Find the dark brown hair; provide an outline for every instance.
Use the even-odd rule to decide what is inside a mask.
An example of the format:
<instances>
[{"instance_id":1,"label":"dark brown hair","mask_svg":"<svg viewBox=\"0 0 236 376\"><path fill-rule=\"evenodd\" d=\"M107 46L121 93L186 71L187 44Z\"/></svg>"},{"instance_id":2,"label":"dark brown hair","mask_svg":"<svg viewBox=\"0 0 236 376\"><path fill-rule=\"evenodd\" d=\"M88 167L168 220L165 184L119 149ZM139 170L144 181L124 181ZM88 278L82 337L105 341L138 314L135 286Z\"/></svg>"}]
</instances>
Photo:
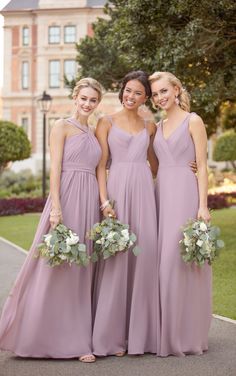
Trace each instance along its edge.
<instances>
[{"instance_id":1,"label":"dark brown hair","mask_svg":"<svg viewBox=\"0 0 236 376\"><path fill-rule=\"evenodd\" d=\"M128 82L132 80L137 80L142 84L145 89L146 96L149 98L151 97L151 89L150 84L148 78L148 74L145 72L140 70L138 71L132 71L127 74L123 79L121 85L121 87L119 93L119 97L121 104L123 100L123 95L125 87Z\"/></svg>"}]
</instances>

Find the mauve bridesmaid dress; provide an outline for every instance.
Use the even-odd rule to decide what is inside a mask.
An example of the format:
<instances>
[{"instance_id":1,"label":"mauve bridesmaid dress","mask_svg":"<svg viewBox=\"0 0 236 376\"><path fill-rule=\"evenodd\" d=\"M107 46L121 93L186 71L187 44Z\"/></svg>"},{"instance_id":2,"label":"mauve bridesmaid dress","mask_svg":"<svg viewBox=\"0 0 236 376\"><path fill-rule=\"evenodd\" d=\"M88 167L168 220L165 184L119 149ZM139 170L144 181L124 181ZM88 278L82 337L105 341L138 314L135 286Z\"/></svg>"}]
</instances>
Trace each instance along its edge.
<instances>
[{"instance_id":1,"label":"mauve bridesmaid dress","mask_svg":"<svg viewBox=\"0 0 236 376\"><path fill-rule=\"evenodd\" d=\"M110 258L104 262L100 262L99 271L96 287L96 312L93 333L93 347L95 355L111 355L126 350L130 354L142 354L146 352L156 353L159 326L158 313L157 272L157 228L154 188L151 172L147 162L147 151L149 144L149 134L146 127L136 135L132 135L118 127L110 118L112 125L109 134L108 140L111 157L111 163L107 185L108 197L115 200L115 209L117 217L121 222L129 224L131 229L137 236L137 242L143 251L136 257L129 251Z\"/></svg>"},{"instance_id":2,"label":"mauve bridesmaid dress","mask_svg":"<svg viewBox=\"0 0 236 376\"><path fill-rule=\"evenodd\" d=\"M50 229L49 217L51 208L51 200L49 196L42 214L32 246L13 288L4 306L0 322L0 349L11 351L20 356L26 357L57 358L70 358L92 353L92 306L91 308L94 266L83 267L63 265L58 267L52 268L47 265L45 259L35 258L37 244L41 242L42 238ZM86 231L91 228L93 224L99 220L99 196L95 170L101 156L99 143L91 131L85 127L81 127L73 118L67 120L79 128L81 132L71 136L65 141L61 177L60 196L63 219L63 223L79 235L80 241L84 242ZM92 251L90 241L86 241L89 253Z\"/></svg>"},{"instance_id":3,"label":"mauve bridesmaid dress","mask_svg":"<svg viewBox=\"0 0 236 376\"><path fill-rule=\"evenodd\" d=\"M195 114L189 114L173 133L165 140L163 133L163 121L158 127L154 142L154 148L159 161L159 166L155 189L158 221L158 243L160 303L161 317L161 329L160 346L156 355L164 356L173 355L182 356L186 354L200 354L208 348L208 335L211 319L211 268L208 264L201 268L195 265L185 264L180 256L179 241L181 237L181 226L185 225L186 221L191 218L196 218L198 209L199 199L197 179L189 166L189 162L195 160L195 147L189 131L189 118Z\"/></svg>"}]
</instances>

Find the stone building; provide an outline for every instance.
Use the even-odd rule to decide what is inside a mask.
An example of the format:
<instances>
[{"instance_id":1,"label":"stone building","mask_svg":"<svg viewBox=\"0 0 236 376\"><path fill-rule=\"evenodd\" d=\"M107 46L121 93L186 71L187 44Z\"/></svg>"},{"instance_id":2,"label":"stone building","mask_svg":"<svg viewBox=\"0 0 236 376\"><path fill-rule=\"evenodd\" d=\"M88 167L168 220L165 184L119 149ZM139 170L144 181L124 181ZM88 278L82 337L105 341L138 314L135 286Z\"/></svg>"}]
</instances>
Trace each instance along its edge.
<instances>
[{"instance_id":1,"label":"stone building","mask_svg":"<svg viewBox=\"0 0 236 376\"><path fill-rule=\"evenodd\" d=\"M30 168L35 172L41 169L43 120L37 104L37 99L45 90L53 99L51 109L47 116L47 138L51 126L56 119L63 117L68 117L72 109L72 102L68 98L69 92L64 83L64 74L70 79L76 76L77 66L75 61L76 55L75 43L87 35L92 35L92 23L99 17L104 17L103 8L106 0L59 0L55 1L49 0L11 0L1 13L4 17L4 79L2 93L3 108L2 118L13 122L24 128L32 144L32 157L28 160L14 163L12 167L16 170L23 168ZM105 96L100 112L113 111L119 104L111 94Z\"/></svg>"},{"instance_id":2,"label":"stone building","mask_svg":"<svg viewBox=\"0 0 236 376\"><path fill-rule=\"evenodd\" d=\"M47 143L50 129L56 119L68 117L72 109L72 102L68 99L69 92L64 83L64 74L70 79L75 77L77 71L75 42L78 42L87 35L92 36L92 23L99 17L105 17L103 10L106 0L11 0L0 13L4 16L4 78L0 108L0 114L2 118L13 122L24 128L32 144L32 157L27 160L14 163L12 167L15 171L25 168L30 168L35 172L41 169L42 163L42 152L43 118L37 104L37 98L42 95L44 89L53 99L51 109L47 116ZM116 94L107 93L98 109L97 113L110 113L121 107ZM209 148L208 161L211 166L226 166L212 161L212 142L209 140ZM145 118L151 114L142 114Z\"/></svg>"}]
</instances>

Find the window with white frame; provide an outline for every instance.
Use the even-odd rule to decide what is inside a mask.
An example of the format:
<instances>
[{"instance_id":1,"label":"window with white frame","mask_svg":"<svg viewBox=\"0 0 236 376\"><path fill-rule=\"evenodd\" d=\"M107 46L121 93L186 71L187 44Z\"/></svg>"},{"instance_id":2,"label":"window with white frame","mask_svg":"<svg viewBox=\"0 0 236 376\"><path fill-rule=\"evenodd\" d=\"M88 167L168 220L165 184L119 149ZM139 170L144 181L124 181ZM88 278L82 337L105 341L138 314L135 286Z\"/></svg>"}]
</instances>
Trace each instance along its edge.
<instances>
[{"instance_id":1,"label":"window with white frame","mask_svg":"<svg viewBox=\"0 0 236 376\"><path fill-rule=\"evenodd\" d=\"M69 25L64 27L64 43L72 43L76 42L76 26L72 25Z\"/></svg>"},{"instance_id":2,"label":"window with white frame","mask_svg":"<svg viewBox=\"0 0 236 376\"><path fill-rule=\"evenodd\" d=\"M60 42L60 27L58 26L50 26L48 29L48 40L49 44L59 44Z\"/></svg>"},{"instance_id":3,"label":"window with white frame","mask_svg":"<svg viewBox=\"0 0 236 376\"><path fill-rule=\"evenodd\" d=\"M60 86L60 61L58 60L53 60L49 61L49 87L52 88L59 88Z\"/></svg>"},{"instance_id":4,"label":"window with white frame","mask_svg":"<svg viewBox=\"0 0 236 376\"><path fill-rule=\"evenodd\" d=\"M22 45L24 46L28 46L29 44L29 27L24 26L22 30Z\"/></svg>"},{"instance_id":5,"label":"window with white frame","mask_svg":"<svg viewBox=\"0 0 236 376\"><path fill-rule=\"evenodd\" d=\"M69 81L70 81L76 77L76 64L75 60L69 60L69 59L64 61L64 74Z\"/></svg>"},{"instance_id":6,"label":"window with white frame","mask_svg":"<svg viewBox=\"0 0 236 376\"><path fill-rule=\"evenodd\" d=\"M29 87L29 62L27 61L23 61L22 64L21 80L22 82L22 89L28 89Z\"/></svg>"},{"instance_id":7,"label":"window with white frame","mask_svg":"<svg viewBox=\"0 0 236 376\"><path fill-rule=\"evenodd\" d=\"M21 120L21 126L24 130L28 137L29 129L29 121L28 117L22 117Z\"/></svg>"}]
</instances>

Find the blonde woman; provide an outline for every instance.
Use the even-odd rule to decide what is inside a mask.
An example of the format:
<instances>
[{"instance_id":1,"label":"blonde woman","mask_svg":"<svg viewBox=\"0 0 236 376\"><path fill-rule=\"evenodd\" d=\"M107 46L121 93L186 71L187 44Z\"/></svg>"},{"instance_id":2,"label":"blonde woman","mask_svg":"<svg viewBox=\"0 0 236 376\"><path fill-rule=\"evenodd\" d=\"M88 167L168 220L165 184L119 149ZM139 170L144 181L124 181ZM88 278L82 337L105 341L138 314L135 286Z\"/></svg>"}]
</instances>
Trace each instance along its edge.
<instances>
[{"instance_id":1,"label":"blonde woman","mask_svg":"<svg viewBox=\"0 0 236 376\"><path fill-rule=\"evenodd\" d=\"M207 206L207 139L205 127L201 118L196 113L190 113L189 95L183 87L179 79L169 72L155 72L149 79L151 86L153 104L166 112L166 119L159 123L154 141L154 149L159 161L159 166L155 189L156 195L157 215L159 219L158 230L158 248L159 266L158 271L160 290L161 335L159 348L157 354L161 356L175 355L180 356L187 354L202 354L208 347L208 334L211 318L211 269L208 264L201 268L193 265L188 265L183 262L180 255L179 244L181 237L181 228L189 218L201 218L206 222L210 220L210 215ZM189 168L189 161L197 161L198 176L197 178Z\"/></svg>"},{"instance_id":2,"label":"blonde woman","mask_svg":"<svg viewBox=\"0 0 236 376\"><path fill-rule=\"evenodd\" d=\"M59 267L51 268L46 264L44 259L35 259L36 248L50 228L62 222L78 234L81 242L85 242L85 234L99 218L99 196L95 170L101 156L101 150L98 142L88 125L88 118L100 102L102 94L101 85L95 80L91 78L85 78L77 82L72 96L75 102L75 110L70 118L58 120L51 132L50 139L51 168L50 177L50 194L45 206L31 249L12 290L5 304L0 322L0 350L10 350L21 357L60 358L71 358L78 357L81 362L94 362L95 358L92 352L92 321L91 294L93 278L93 270L92 265L86 268L75 266L64 265ZM87 249L91 253L91 243L87 241Z\"/></svg>"}]
</instances>

